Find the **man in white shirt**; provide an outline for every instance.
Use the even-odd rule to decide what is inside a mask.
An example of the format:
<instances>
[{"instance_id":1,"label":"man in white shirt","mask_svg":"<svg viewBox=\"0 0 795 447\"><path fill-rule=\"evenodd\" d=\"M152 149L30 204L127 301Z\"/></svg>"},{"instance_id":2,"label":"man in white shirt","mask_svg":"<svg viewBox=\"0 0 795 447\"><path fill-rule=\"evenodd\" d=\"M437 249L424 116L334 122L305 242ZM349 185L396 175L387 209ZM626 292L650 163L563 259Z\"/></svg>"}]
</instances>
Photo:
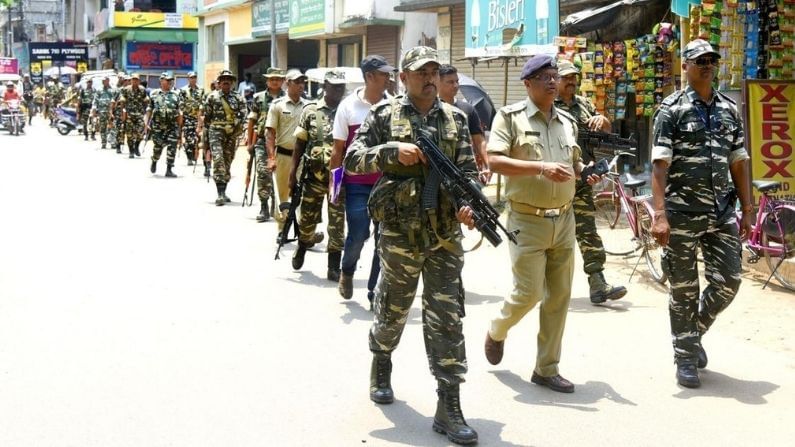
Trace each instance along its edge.
<instances>
[{"instance_id":1,"label":"man in white shirt","mask_svg":"<svg viewBox=\"0 0 795 447\"><path fill-rule=\"evenodd\" d=\"M251 73L245 73L244 77L244 81L240 82L238 88L238 92L241 96L245 97L246 93L246 90L251 90L252 95L255 91L256 93L256 88L252 81L252 77Z\"/></svg>"},{"instance_id":2,"label":"man in white shirt","mask_svg":"<svg viewBox=\"0 0 795 447\"><path fill-rule=\"evenodd\" d=\"M340 167L346 151L353 139L359 126L363 123L371 106L386 98L385 92L392 74L397 70L388 63L384 57L377 55L364 57L360 65L366 86L358 88L344 99L337 108L333 129L334 147L330 161L330 169ZM345 210L348 233L344 245L339 286L338 290L343 298L350 299L353 294L353 277L363 246L370 234L370 220L367 209L367 203L371 189L381 174L354 175L346 173L344 178L345 198ZM380 269L377 253L374 252L368 284L368 298L371 308L375 287ZM377 224L374 233L376 244L378 240Z\"/></svg>"}]
</instances>

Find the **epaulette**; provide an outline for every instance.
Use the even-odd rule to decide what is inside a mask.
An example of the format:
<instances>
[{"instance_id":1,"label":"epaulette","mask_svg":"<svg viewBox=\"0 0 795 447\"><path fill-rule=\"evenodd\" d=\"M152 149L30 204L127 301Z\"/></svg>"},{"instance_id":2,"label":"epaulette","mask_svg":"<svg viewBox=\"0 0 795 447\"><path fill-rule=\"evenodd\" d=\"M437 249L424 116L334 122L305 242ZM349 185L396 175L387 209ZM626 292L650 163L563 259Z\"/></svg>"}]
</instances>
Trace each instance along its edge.
<instances>
[{"instance_id":1,"label":"epaulette","mask_svg":"<svg viewBox=\"0 0 795 447\"><path fill-rule=\"evenodd\" d=\"M504 106L500 109L502 111L500 112L511 114L509 113L514 113L525 110L527 105L525 100L517 102L516 103Z\"/></svg>"},{"instance_id":2,"label":"epaulette","mask_svg":"<svg viewBox=\"0 0 795 447\"><path fill-rule=\"evenodd\" d=\"M731 104L736 106L736 101L724 93L719 91L715 90L716 93L721 99L726 101L730 103Z\"/></svg>"},{"instance_id":3,"label":"epaulette","mask_svg":"<svg viewBox=\"0 0 795 447\"><path fill-rule=\"evenodd\" d=\"M684 90L677 90L677 91L666 97L662 102L663 105L670 106L676 105L684 94Z\"/></svg>"}]
</instances>

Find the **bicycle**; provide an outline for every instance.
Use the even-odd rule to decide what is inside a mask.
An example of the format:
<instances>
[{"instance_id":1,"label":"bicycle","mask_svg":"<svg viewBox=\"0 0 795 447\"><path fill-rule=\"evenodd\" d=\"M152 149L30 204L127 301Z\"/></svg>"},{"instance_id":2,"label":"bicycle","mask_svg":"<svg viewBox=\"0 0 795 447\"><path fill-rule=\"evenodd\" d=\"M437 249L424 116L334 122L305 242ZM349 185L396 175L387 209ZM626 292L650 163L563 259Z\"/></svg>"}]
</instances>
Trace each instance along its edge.
<instances>
[{"instance_id":1,"label":"bicycle","mask_svg":"<svg viewBox=\"0 0 795 447\"><path fill-rule=\"evenodd\" d=\"M622 183L619 172L615 169L618 161L622 156L635 157L633 153L618 151L609 163L609 170L602 183L603 189L594 191L595 220L597 232L602 240L606 255L625 256L642 249L639 257L644 259L653 279L660 284L666 283L667 277L661 266L662 248L652 236L651 229L654 222L654 216L650 194L639 194L639 189L646 184L645 180L635 178Z\"/></svg>"},{"instance_id":2,"label":"bicycle","mask_svg":"<svg viewBox=\"0 0 795 447\"><path fill-rule=\"evenodd\" d=\"M781 182L756 180L752 182L753 187L761 193L759 204L752 230L745 245L750 253L749 263L756 264L763 255L771 272L764 285L763 290L774 276L786 288L795 292L795 201L789 201L776 198L772 196L781 188ZM738 227L743 213L736 211Z\"/></svg>"}]
</instances>

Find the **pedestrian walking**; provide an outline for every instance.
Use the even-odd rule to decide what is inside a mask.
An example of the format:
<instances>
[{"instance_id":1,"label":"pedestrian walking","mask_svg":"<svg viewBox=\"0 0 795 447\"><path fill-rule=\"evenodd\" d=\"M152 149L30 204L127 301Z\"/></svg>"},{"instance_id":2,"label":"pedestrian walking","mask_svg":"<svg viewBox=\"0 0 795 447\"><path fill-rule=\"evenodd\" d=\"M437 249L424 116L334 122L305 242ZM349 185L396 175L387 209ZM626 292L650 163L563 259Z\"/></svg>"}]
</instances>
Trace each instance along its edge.
<instances>
[{"instance_id":1,"label":"pedestrian walking","mask_svg":"<svg viewBox=\"0 0 795 447\"><path fill-rule=\"evenodd\" d=\"M353 297L353 279L363 247L370 235L370 227L372 222L375 246L371 263L368 284L368 299L371 310L373 306L374 291L380 271L377 249L379 237L378 226L367 213L367 202L374 184L379 180L381 174L377 172L362 174L346 172L343 181L343 185L339 199L344 201L347 231L341 264L341 272L338 291L345 300ZM387 98L386 91L390 76L397 70L380 55L370 55L361 60L360 67L363 74L365 85L356 89L341 101L336 113L333 129L334 147L330 162L331 170L340 167L347 149L355 136L358 128L364 121L372 106Z\"/></svg>"},{"instance_id":2,"label":"pedestrian walking","mask_svg":"<svg viewBox=\"0 0 795 447\"><path fill-rule=\"evenodd\" d=\"M182 132L183 120L182 104L179 93L172 89L172 83L175 77L169 72L164 72L159 76L160 88L152 91L146 113L145 121L147 126L146 131L154 140L153 154L151 158L150 173L155 174L157 163L161 156L164 147L166 148L167 166L165 177L176 177L173 168Z\"/></svg>"},{"instance_id":3,"label":"pedestrian walking","mask_svg":"<svg viewBox=\"0 0 795 447\"><path fill-rule=\"evenodd\" d=\"M734 298L740 286L741 256L741 239L750 235L753 212L748 155L745 149L742 124L734 101L712 87L720 55L705 40L695 39L686 45L682 53L682 70L689 85L664 99L654 118L652 160L652 199L655 217L652 233L657 242L664 246L662 264L669 278L669 311L677 380L680 385L693 388L701 386L698 369L706 367L708 359L701 339L715 321L717 315L726 309ZM696 248L700 247L704 262L707 285L699 297L699 281ZM735 205L738 195L742 206L742 220L738 228L735 215Z\"/></svg>"},{"instance_id":4,"label":"pedestrian walking","mask_svg":"<svg viewBox=\"0 0 795 447\"><path fill-rule=\"evenodd\" d=\"M375 320L369 334L369 346L373 356L370 380L370 399L379 404L393 403L394 395L391 384L392 352L396 349L408 317L421 274L424 286L422 298L424 339L430 368L437 381L437 407L432 428L459 444L477 443L477 432L467 425L461 410L459 388L467 369L462 320L464 309L461 273L464 261L459 221L473 227L471 208L458 209L447 193L440 194L437 208L430 212L423 207L422 195L427 169L423 165L424 155L414 143L418 131L427 131L448 157L473 180L478 177L466 117L461 111L438 99L439 65L436 50L421 46L408 50L402 59L400 78L406 88L406 95L383 101L374 106L361 126L345 157L344 164L347 171L361 174L383 172L383 176L373 188L369 203L369 212L381 227L379 254L383 269L375 301Z\"/></svg>"},{"instance_id":5,"label":"pedestrian walking","mask_svg":"<svg viewBox=\"0 0 795 447\"><path fill-rule=\"evenodd\" d=\"M307 250L313 246L318 238L315 233L317 224L321 222L321 214L324 198L327 204L328 231L327 258L327 279L334 282L339 282L341 253L343 247L344 229L344 204L330 202L329 179L329 161L333 146L332 129L337 108L345 92L346 81L344 72L335 69L327 71L324 77L323 96L317 103L308 104L304 109L294 134L296 138L289 181L291 191L295 187L298 175L304 178L300 207L298 247L294 253L292 260L292 266L296 271L302 268Z\"/></svg>"},{"instance_id":6,"label":"pedestrian walking","mask_svg":"<svg viewBox=\"0 0 795 447\"><path fill-rule=\"evenodd\" d=\"M271 104L278 98L284 97L285 93L282 88L285 80L285 74L283 70L275 67L269 67L263 75L266 81L267 87L264 91L257 93L254 97L251 110L248 116L248 151L250 157L255 157L257 192L260 202L260 212L256 218L257 222L264 222L270 219L270 213L268 200L273 194L273 178L268 166L268 157L266 147L266 120Z\"/></svg>"},{"instance_id":7,"label":"pedestrian walking","mask_svg":"<svg viewBox=\"0 0 795 447\"><path fill-rule=\"evenodd\" d=\"M596 227L592 186L577 178L573 206L575 218L575 234L583 260L583 269L588 276L590 300L592 304L600 304L606 301L620 299L628 293L624 286L614 286L606 282L603 271L606 258L604 247ZM570 61L559 61L558 66L558 95L554 102L555 107L568 113L576 119L579 124L593 131L609 132L611 128L610 120L597 112L595 107L587 98L575 94L579 85L579 70ZM581 148L583 162L587 164L595 160L595 155L590 147Z\"/></svg>"},{"instance_id":8,"label":"pedestrian walking","mask_svg":"<svg viewBox=\"0 0 795 447\"><path fill-rule=\"evenodd\" d=\"M87 79L85 87L81 87L76 91L78 102L77 113L79 125L82 126L82 131L84 135L84 141L88 140L90 134L92 140L95 140L95 129L91 128L90 122L91 114L91 108L94 100L95 94L93 87L93 79Z\"/></svg>"},{"instance_id":9,"label":"pedestrian walking","mask_svg":"<svg viewBox=\"0 0 795 447\"><path fill-rule=\"evenodd\" d=\"M116 92L110 85L110 77L105 75L102 79L102 88L96 92L91 107L91 111L92 119L96 121L99 129L101 144L101 149L105 149L108 141L108 136L112 118L111 107Z\"/></svg>"},{"instance_id":10,"label":"pedestrian walking","mask_svg":"<svg viewBox=\"0 0 795 447\"><path fill-rule=\"evenodd\" d=\"M218 195L215 201L216 206L221 206L231 201L226 194L227 185L231 177L230 168L236 152L238 137L243 131L243 123L246 114L245 103L242 97L232 90L232 85L237 78L228 70L223 70L218 74L217 83L219 88L208 95L204 105L202 117L199 121L197 132L201 132L206 125L208 132L208 139L213 159L213 177Z\"/></svg>"},{"instance_id":11,"label":"pedestrian walking","mask_svg":"<svg viewBox=\"0 0 795 447\"><path fill-rule=\"evenodd\" d=\"M199 133L197 132L198 118L202 107L206 98L206 94L204 88L197 85L197 73L192 71L188 73L188 84L179 90L180 101L183 109L183 119L182 134L183 146L188 162L188 166L192 166L197 162L196 157L199 140ZM209 165L205 160L205 171L209 171ZM206 176L209 176L209 172L206 172Z\"/></svg>"},{"instance_id":12,"label":"pedestrian walking","mask_svg":"<svg viewBox=\"0 0 795 447\"><path fill-rule=\"evenodd\" d=\"M144 116L150 100L145 89L141 84L139 73L135 73L130 76L130 84L122 88L120 93L118 102L123 107L122 116L122 120L124 124L124 134L129 153L129 158L133 158L140 155L140 144L143 139L143 134L147 125L144 120Z\"/></svg>"},{"instance_id":13,"label":"pedestrian walking","mask_svg":"<svg viewBox=\"0 0 795 447\"><path fill-rule=\"evenodd\" d=\"M130 81L129 77L124 73L118 73L117 86L114 93L114 99L111 103L111 113L112 117L110 123L111 128L109 137L111 146L116 149L116 154L122 154L121 145L124 139L124 107L120 102L122 90L129 85Z\"/></svg>"},{"instance_id":14,"label":"pedestrian walking","mask_svg":"<svg viewBox=\"0 0 795 447\"><path fill-rule=\"evenodd\" d=\"M513 292L505 299L499 316L492 321L486 337L485 350L487 359L493 366L501 362L507 332L524 317L537 303L541 302L536 363L530 381L556 391L570 393L574 391L574 385L560 375L558 367L561 355L561 345L571 293L574 264L575 222L572 206L575 190L575 178L583 168L576 139L577 125L574 117L552 105L557 93L558 73L554 57L536 54L524 64L520 77L529 95L525 100L501 108L494 119L488 144L489 160L492 171L506 176L506 195L510 208L506 225L509 231L518 230L518 244L508 244L514 279Z\"/></svg>"}]
</instances>

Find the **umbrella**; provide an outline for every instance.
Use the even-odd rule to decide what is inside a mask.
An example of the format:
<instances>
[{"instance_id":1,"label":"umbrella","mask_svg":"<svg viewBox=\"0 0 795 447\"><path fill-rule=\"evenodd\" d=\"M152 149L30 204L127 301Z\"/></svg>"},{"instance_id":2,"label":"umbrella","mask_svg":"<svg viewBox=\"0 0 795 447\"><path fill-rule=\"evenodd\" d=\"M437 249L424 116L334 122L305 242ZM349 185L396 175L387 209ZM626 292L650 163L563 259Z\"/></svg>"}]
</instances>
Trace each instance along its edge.
<instances>
[{"instance_id":1,"label":"umbrella","mask_svg":"<svg viewBox=\"0 0 795 447\"><path fill-rule=\"evenodd\" d=\"M485 130L489 130L493 119L496 114L496 109L490 97L479 83L473 79L465 75L459 73L459 90L469 104L473 106Z\"/></svg>"},{"instance_id":2,"label":"umbrella","mask_svg":"<svg viewBox=\"0 0 795 447\"><path fill-rule=\"evenodd\" d=\"M75 74L78 72L73 68L68 66L64 66L60 67L55 66L48 69L43 72L44 76L48 77L54 75L64 75Z\"/></svg>"}]
</instances>

